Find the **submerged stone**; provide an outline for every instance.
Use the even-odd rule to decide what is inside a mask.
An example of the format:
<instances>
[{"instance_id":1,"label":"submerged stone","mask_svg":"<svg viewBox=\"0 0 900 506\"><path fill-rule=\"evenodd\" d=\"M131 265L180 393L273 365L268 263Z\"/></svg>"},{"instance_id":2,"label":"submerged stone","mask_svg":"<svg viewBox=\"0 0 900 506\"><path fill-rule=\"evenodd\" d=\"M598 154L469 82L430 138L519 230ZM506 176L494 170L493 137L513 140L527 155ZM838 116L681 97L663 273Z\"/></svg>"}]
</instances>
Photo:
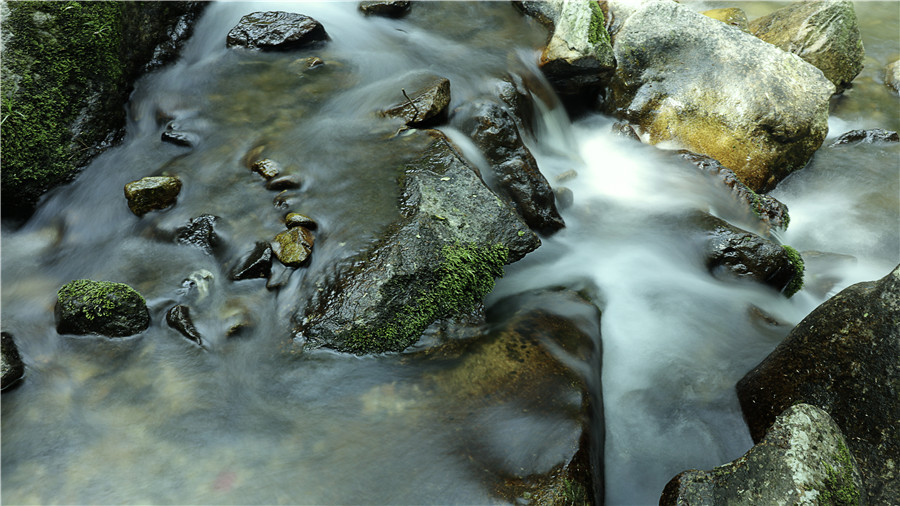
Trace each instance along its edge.
<instances>
[{"instance_id":1,"label":"submerged stone","mask_svg":"<svg viewBox=\"0 0 900 506\"><path fill-rule=\"evenodd\" d=\"M298 267L303 265L307 260L312 251L314 241L314 237L311 231L301 225L290 229L277 235L271 243L272 250L279 261L286 266L293 267Z\"/></svg>"},{"instance_id":2,"label":"submerged stone","mask_svg":"<svg viewBox=\"0 0 900 506\"><path fill-rule=\"evenodd\" d=\"M55 312L56 327L59 334L98 334L110 337L124 337L139 333L147 329L150 323L149 312L143 297L127 284L82 279L70 282L58 290Z\"/></svg>"},{"instance_id":3,"label":"submerged stone","mask_svg":"<svg viewBox=\"0 0 900 506\"><path fill-rule=\"evenodd\" d=\"M274 177L266 182L266 189L273 191L280 191L298 189L301 187L301 181L299 177L290 174L282 176Z\"/></svg>"},{"instance_id":4,"label":"submerged stone","mask_svg":"<svg viewBox=\"0 0 900 506\"><path fill-rule=\"evenodd\" d=\"M369 1L363 1L359 3L359 10L367 16L373 15L394 18L404 17L409 12L411 4L410 0L371 0Z\"/></svg>"},{"instance_id":5,"label":"submerged stone","mask_svg":"<svg viewBox=\"0 0 900 506\"><path fill-rule=\"evenodd\" d=\"M446 117L447 107L450 102L450 80L440 77L434 77L429 83L410 94L403 90L399 90L405 99L382 112L383 116L403 119L408 126L421 127L437 123Z\"/></svg>"},{"instance_id":6,"label":"submerged stone","mask_svg":"<svg viewBox=\"0 0 900 506\"><path fill-rule=\"evenodd\" d=\"M881 129L871 129L867 130L853 130L839 136L837 140L830 145L835 146L865 143L865 144L880 143L900 142L900 136L897 132Z\"/></svg>"},{"instance_id":7,"label":"submerged stone","mask_svg":"<svg viewBox=\"0 0 900 506\"><path fill-rule=\"evenodd\" d=\"M183 336L201 346L203 346L203 341L201 336L194 325L190 315L190 307L183 305L176 305L169 309L166 314L166 321L168 325L183 335Z\"/></svg>"},{"instance_id":8,"label":"submerged stone","mask_svg":"<svg viewBox=\"0 0 900 506\"><path fill-rule=\"evenodd\" d=\"M229 31L226 41L228 47L240 46L252 49L267 50L291 50L329 39L323 26L313 18L301 14L278 11L268 11L266 12L256 12L243 16L238 24Z\"/></svg>"},{"instance_id":9,"label":"submerged stone","mask_svg":"<svg viewBox=\"0 0 900 506\"><path fill-rule=\"evenodd\" d=\"M181 182L177 177L163 176L152 176L125 184L124 192L130 210L139 217L152 210L160 210L174 205L182 186Z\"/></svg>"},{"instance_id":10,"label":"submerged stone","mask_svg":"<svg viewBox=\"0 0 900 506\"><path fill-rule=\"evenodd\" d=\"M24 375L25 368L12 335L3 331L0 335L0 390L5 390L17 384Z\"/></svg>"},{"instance_id":11,"label":"submerged stone","mask_svg":"<svg viewBox=\"0 0 900 506\"><path fill-rule=\"evenodd\" d=\"M184 147L194 147L199 143L200 137L196 133L180 130L177 124L170 122L167 126L166 130L161 134L161 141Z\"/></svg>"}]
</instances>

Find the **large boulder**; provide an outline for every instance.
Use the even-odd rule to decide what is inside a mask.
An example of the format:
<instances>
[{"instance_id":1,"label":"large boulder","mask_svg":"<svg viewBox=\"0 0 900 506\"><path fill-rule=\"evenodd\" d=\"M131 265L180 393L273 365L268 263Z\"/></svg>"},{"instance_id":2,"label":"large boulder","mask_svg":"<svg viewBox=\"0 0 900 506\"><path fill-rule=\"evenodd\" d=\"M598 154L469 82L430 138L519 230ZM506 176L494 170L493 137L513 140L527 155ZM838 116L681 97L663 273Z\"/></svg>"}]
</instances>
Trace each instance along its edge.
<instances>
[{"instance_id":1,"label":"large boulder","mask_svg":"<svg viewBox=\"0 0 900 506\"><path fill-rule=\"evenodd\" d=\"M73 281L63 286L58 292L55 313L57 331L61 334L97 334L109 337L123 337L140 333L149 327L150 319L149 312L144 298L127 284L82 279Z\"/></svg>"},{"instance_id":2,"label":"large boulder","mask_svg":"<svg viewBox=\"0 0 900 506\"><path fill-rule=\"evenodd\" d=\"M419 159L407 165L401 180L400 218L390 226L381 240L335 268L335 272L322 281L322 289L297 320L296 338L310 346L322 346L359 354L402 350L417 341L425 328L434 321L471 307L493 288L494 279L502 274L504 265L519 259L540 245L540 239L520 220L515 211L487 188L474 168L462 159L457 150L441 132L417 130L413 135L427 136L429 143Z\"/></svg>"},{"instance_id":3,"label":"large boulder","mask_svg":"<svg viewBox=\"0 0 900 506\"><path fill-rule=\"evenodd\" d=\"M681 473L672 479L664 489L660 502L661 506L689 505L696 506L711 506L724 504L865 504L860 470L847 448L847 443L840 429L826 412L807 404L798 404L781 413L763 439L739 459L708 471L689 470Z\"/></svg>"},{"instance_id":4,"label":"large boulder","mask_svg":"<svg viewBox=\"0 0 900 506\"><path fill-rule=\"evenodd\" d=\"M794 404L805 403L817 406L829 413L847 437L847 445L861 467L869 503L886 505L900 497L900 403L897 396L900 391L900 265L889 274L878 281L858 283L842 291L818 307L799 323L776 349L737 384L738 398L754 441L760 441L779 413Z\"/></svg>"},{"instance_id":5,"label":"large boulder","mask_svg":"<svg viewBox=\"0 0 900 506\"><path fill-rule=\"evenodd\" d=\"M557 210L553 191L538 167L535 158L524 144L511 114L497 102L485 99L468 103L464 108L456 111L456 115L461 116L461 128L482 152L490 165L492 174L487 180L493 183L499 193L515 206L520 215L532 229L544 234L550 234L564 227L565 223Z\"/></svg>"},{"instance_id":6,"label":"large boulder","mask_svg":"<svg viewBox=\"0 0 900 506\"><path fill-rule=\"evenodd\" d=\"M24 375L25 369L17 347L12 336L5 331L0 334L0 376L0 390L5 390L17 384Z\"/></svg>"},{"instance_id":7,"label":"large boulder","mask_svg":"<svg viewBox=\"0 0 900 506\"><path fill-rule=\"evenodd\" d=\"M841 92L846 89L863 68L865 52L852 2L845 0L818 0L797 2L753 21L749 26L750 33L786 51L797 55L816 67L835 85L837 92Z\"/></svg>"},{"instance_id":8,"label":"large boulder","mask_svg":"<svg viewBox=\"0 0 900 506\"><path fill-rule=\"evenodd\" d=\"M243 16L237 25L228 32L226 39L226 47L243 47L251 49L284 51L296 49L329 39L322 24L310 17L302 14L280 11L267 11L265 12L256 12Z\"/></svg>"},{"instance_id":9,"label":"large boulder","mask_svg":"<svg viewBox=\"0 0 900 506\"><path fill-rule=\"evenodd\" d=\"M608 7L613 23L610 28L617 67L603 101L607 110L639 127L651 143L669 142L712 157L734 172L753 192L768 191L791 172L804 166L826 137L829 101L835 87L818 70L795 55L783 51L748 34L691 10L670 0L633 2L625 0L609 0Z\"/></svg>"}]
</instances>

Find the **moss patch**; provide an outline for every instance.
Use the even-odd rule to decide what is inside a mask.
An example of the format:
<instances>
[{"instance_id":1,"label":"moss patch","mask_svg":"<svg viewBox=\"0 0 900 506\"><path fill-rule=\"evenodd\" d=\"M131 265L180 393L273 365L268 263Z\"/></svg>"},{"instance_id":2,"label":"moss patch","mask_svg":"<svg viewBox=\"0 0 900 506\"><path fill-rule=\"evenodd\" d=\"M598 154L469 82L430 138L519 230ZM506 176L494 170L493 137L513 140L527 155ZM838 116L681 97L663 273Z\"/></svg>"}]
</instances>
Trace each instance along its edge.
<instances>
[{"instance_id":1,"label":"moss patch","mask_svg":"<svg viewBox=\"0 0 900 506\"><path fill-rule=\"evenodd\" d=\"M91 321L112 315L118 307L117 298L137 298L142 304L146 304L145 299L137 292L127 284L82 279L70 282L62 287L58 292L58 299L65 308L74 308L80 306L80 310L84 318Z\"/></svg>"},{"instance_id":2,"label":"moss patch","mask_svg":"<svg viewBox=\"0 0 900 506\"><path fill-rule=\"evenodd\" d=\"M834 461L839 465L837 470L829 463L825 463L826 472L825 489L820 492L819 497L823 505L847 506L860 504L860 492L854 482L852 470L853 466L849 451L844 443L840 442L838 452L834 457Z\"/></svg>"},{"instance_id":3,"label":"moss patch","mask_svg":"<svg viewBox=\"0 0 900 506\"><path fill-rule=\"evenodd\" d=\"M591 16L588 33L588 41L593 45L602 44L609 45L609 36L605 27L605 19L602 10L597 2L591 1L589 4L591 11Z\"/></svg>"},{"instance_id":4,"label":"moss patch","mask_svg":"<svg viewBox=\"0 0 900 506\"><path fill-rule=\"evenodd\" d=\"M783 245L783 247L795 272L791 280L785 288L783 293L784 293L786 297L790 297L800 290L804 284L803 280L805 268L803 259L798 251L791 246Z\"/></svg>"}]
</instances>

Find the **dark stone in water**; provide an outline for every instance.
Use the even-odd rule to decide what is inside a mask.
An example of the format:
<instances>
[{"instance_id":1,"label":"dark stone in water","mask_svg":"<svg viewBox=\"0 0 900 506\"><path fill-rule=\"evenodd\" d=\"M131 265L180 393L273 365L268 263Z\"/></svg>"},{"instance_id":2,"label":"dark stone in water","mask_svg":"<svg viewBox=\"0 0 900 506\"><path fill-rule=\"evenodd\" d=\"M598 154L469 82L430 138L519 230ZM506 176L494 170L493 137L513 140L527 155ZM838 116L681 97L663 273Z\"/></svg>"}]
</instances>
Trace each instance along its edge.
<instances>
[{"instance_id":1,"label":"dark stone in water","mask_svg":"<svg viewBox=\"0 0 900 506\"><path fill-rule=\"evenodd\" d=\"M870 129L868 130L853 130L841 135L837 140L830 145L831 147L843 145L864 143L868 144L877 143L881 143L900 142L900 136L897 132L881 129Z\"/></svg>"},{"instance_id":2,"label":"dark stone in water","mask_svg":"<svg viewBox=\"0 0 900 506\"><path fill-rule=\"evenodd\" d=\"M152 176L125 184L124 192L130 210L137 216L142 216L152 210L160 210L174 205L182 187L181 181L177 177L161 176Z\"/></svg>"},{"instance_id":3,"label":"dark stone in water","mask_svg":"<svg viewBox=\"0 0 900 506\"><path fill-rule=\"evenodd\" d=\"M285 223L288 229L295 227L301 226L311 230L315 230L318 226L316 222L310 218L301 214L297 213L289 213L285 218Z\"/></svg>"},{"instance_id":4,"label":"dark stone in water","mask_svg":"<svg viewBox=\"0 0 900 506\"><path fill-rule=\"evenodd\" d=\"M19 380L24 376L25 368L12 335L3 331L0 335L0 361L0 373L2 373L2 377L0 377L0 390L6 390L11 387L18 384Z\"/></svg>"},{"instance_id":5,"label":"dark stone in water","mask_svg":"<svg viewBox=\"0 0 900 506\"><path fill-rule=\"evenodd\" d=\"M290 50L300 48L318 42L327 40L328 36L323 26L313 18L301 14L278 11L268 11L266 12L256 12L243 16L238 24L229 31L226 42L227 47L241 46L252 49L267 50Z\"/></svg>"},{"instance_id":6,"label":"dark stone in water","mask_svg":"<svg viewBox=\"0 0 900 506\"><path fill-rule=\"evenodd\" d=\"M301 181L297 176L291 175L285 175L283 176L275 177L267 181L266 185L266 189L274 191L280 191L298 189L301 187Z\"/></svg>"},{"instance_id":7,"label":"dark stone in water","mask_svg":"<svg viewBox=\"0 0 900 506\"><path fill-rule=\"evenodd\" d=\"M400 90L404 94L404 100L394 105L381 113L385 116L403 119L407 125L418 128L435 125L446 119L447 107L450 101L450 80L440 77L434 77L428 84L410 94Z\"/></svg>"},{"instance_id":8,"label":"dark stone in water","mask_svg":"<svg viewBox=\"0 0 900 506\"><path fill-rule=\"evenodd\" d=\"M186 132L171 130L166 130L161 135L161 141L185 147L194 147L199 141L199 137L197 134Z\"/></svg>"},{"instance_id":9,"label":"dark stone in water","mask_svg":"<svg viewBox=\"0 0 900 506\"><path fill-rule=\"evenodd\" d=\"M202 250L208 254L211 254L218 244L218 236L216 233L215 228L218 217L211 215L201 215L190 220L187 226L177 229L175 239L179 243L196 247Z\"/></svg>"},{"instance_id":10,"label":"dark stone in water","mask_svg":"<svg viewBox=\"0 0 900 506\"><path fill-rule=\"evenodd\" d=\"M175 305L166 314L166 321L168 325L179 332L185 337L202 346L203 344L201 336L195 327L190 316L190 311L188 306L182 305Z\"/></svg>"},{"instance_id":11,"label":"dark stone in water","mask_svg":"<svg viewBox=\"0 0 900 506\"><path fill-rule=\"evenodd\" d=\"M273 259L271 246L266 242L258 241L255 245L254 249L232 270L230 276L232 280L239 280L265 278L270 277Z\"/></svg>"},{"instance_id":12,"label":"dark stone in water","mask_svg":"<svg viewBox=\"0 0 900 506\"><path fill-rule=\"evenodd\" d=\"M897 466L900 453L900 403L897 396L900 391L900 265L889 274L880 280L853 284L819 306L801 321L771 354L737 383L738 398L754 441L760 441L779 413L797 403L811 404L829 413L847 437L847 446L860 465L869 505L894 503L900 494Z\"/></svg>"},{"instance_id":13,"label":"dark stone in water","mask_svg":"<svg viewBox=\"0 0 900 506\"><path fill-rule=\"evenodd\" d=\"M375 0L371 1L362 1L359 5L359 10L368 16L373 15L394 18L398 18L404 16L409 12L411 4L410 0Z\"/></svg>"},{"instance_id":14,"label":"dark stone in water","mask_svg":"<svg viewBox=\"0 0 900 506\"><path fill-rule=\"evenodd\" d=\"M149 312L144 298L127 284L82 279L65 284L58 292L55 310L56 329L61 334L98 334L110 337L124 337L139 333L147 329L150 323Z\"/></svg>"}]
</instances>

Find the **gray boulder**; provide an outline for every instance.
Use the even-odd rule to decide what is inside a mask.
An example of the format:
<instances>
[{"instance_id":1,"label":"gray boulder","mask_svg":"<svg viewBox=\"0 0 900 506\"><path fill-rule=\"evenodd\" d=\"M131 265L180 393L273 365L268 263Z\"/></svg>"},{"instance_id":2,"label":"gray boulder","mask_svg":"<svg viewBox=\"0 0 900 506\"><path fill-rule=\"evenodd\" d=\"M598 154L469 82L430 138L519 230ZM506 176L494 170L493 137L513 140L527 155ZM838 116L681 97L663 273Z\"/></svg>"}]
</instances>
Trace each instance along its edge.
<instances>
[{"instance_id":1,"label":"gray boulder","mask_svg":"<svg viewBox=\"0 0 900 506\"><path fill-rule=\"evenodd\" d=\"M780 414L763 439L739 459L708 471L691 470L680 473L665 486L660 502L661 506L689 505L696 506L711 506L723 504L756 504L779 505L814 504L865 504L861 473L847 447L847 443L840 429L825 411L807 404L797 404Z\"/></svg>"},{"instance_id":2,"label":"gray boulder","mask_svg":"<svg viewBox=\"0 0 900 506\"><path fill-rule=\"evenodd\" d=\"M17 384L24 375L24 365L12 336L5 331L0 334L0 390L5 390Z\"/></svg>"},{"instance_id":3,"label":"gray boulder","mask_svg":"<svg viewBox=\"0 0 900 506\"><path fill-rule=\"evenodd\" d=\"M268 11L266 12L256 12L243 16L237 25L231 29L227 35L226 42L227 47L243 47L251 49L268 50L293 50L322 41L327 40L328 36L323 26L313 18L300 14L281 11Z\"/></svg>"},{"instance_id":4,"label":"gray boulder","mask_svg":"<svg viewBox=\"0 0 900 506\"><path fill-rule=\"evenodd\" d=\"M608 111L640 127L651 143L670 142L714 158L731 170L752 190L758 192L769 190L792 171L802 168L822 143L827 133L828 106L834 87L819 70L801 59L721 22L690 10L670 0L633 2L626 0L609 0L608 6L613 22L610 29L617 66L603 101Z\"/></svg>"},{"instance_id":5,"label":"gray boulder","mask_svg":"<svg viewBox=\"0 0 900 506\"><path fill-rule=\"evenodd\" d=\"M457 150L441 132L431 130L412 133L429 141L421 157L407 165L401 180L400 218L387 229L383 238L363 252L346 260L320 282L322 289L297 318L296 339L308 346L322 346L358 354L400 351L417 341L425 328L435 320L469 309L493 288L495 278L502 275L504 265L519 259L540 245L540 240L520 219L514 210L486 187L476 171L459 155Z\"/></svg>"},{"instance_id":6,"label":"gray boulder","mask_svg":"<svg viewBox=\"0 0 900 506\"><path fill-rule=\"evenodd\" d=\"M149 312L144 298L127 284L82 279L70 282L58 290L55 312L56 327L59 334L97 334L109 337L124 337L139 333L147 329L150 323Z\"/></svg>"},{"instance_id":7,"label":"gray boulder","mask_svg":"<svg viewBox=\"0 0 900 506\"><path fill-rule=\"evenodd\" d=\"M842 291L818 307L802 320L768 357L737 383L738 398L754 441L760 441L779 413L793 404L806 403L817 406L829 413L847 437L847 446L861 467L868 501L873 504L888 504L900 497L900 461L900 403L897 396L900 391L900 265L879 281L858 283Z\"/></svg>"},{"instance_id":8,"label":"gray boulder","mask_svg":"<svg viewBox=\"0 0 900 506\"><path fill-rule=\"evenodd\" d=\"M865 53L858 26L857 19L852 2L845 0L819 0L797 2L751 22L749 26L750 33L786 51L797 55L816 67L834 84L838 93L846 89L863 68Z\"/></svg>"}]
</instances>

